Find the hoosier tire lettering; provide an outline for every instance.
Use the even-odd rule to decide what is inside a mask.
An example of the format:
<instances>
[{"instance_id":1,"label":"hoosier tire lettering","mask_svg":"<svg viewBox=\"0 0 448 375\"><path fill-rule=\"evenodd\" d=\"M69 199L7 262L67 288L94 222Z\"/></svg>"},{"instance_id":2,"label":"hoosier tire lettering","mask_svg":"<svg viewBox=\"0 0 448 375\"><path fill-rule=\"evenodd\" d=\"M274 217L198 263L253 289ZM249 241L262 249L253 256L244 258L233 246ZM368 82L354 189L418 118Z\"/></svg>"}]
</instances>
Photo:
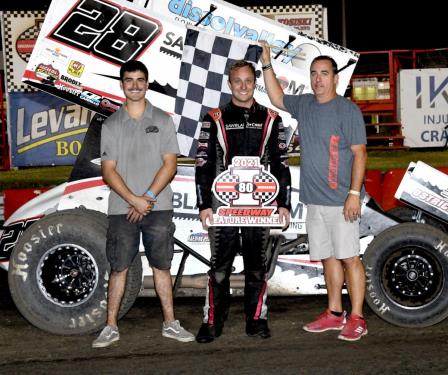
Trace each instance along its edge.
<instances>
[{"instance_id":1,"label":"hoosier tire lettering","mask_svg":"<svg viewBox=\"0 0 448 375\"><path fill-rule=\"evenodd\" d=\"M105 324L107 303L107 288L110 269L105 254L107 219L104 214L86 209L73 209L51 214L39 220L27 229L17 243L11 255L8 279L12 297L17 307L24 317L37 327L52 333L68 335L89 333L99 330ZM137 256L128 273L127 285L120 309L119 317L123 316L131 307L139 292L142 278L141 257Z\"/></svg>"},{"instance_id":2,"label":"hoosier tire lettering","mask_svg":"<svg viewBox=\"0 0 448 375\"><path fill-rule=\"evenodd\" d=\"M371 242L363 256L363 263L365 264L367 280L366 300L369 306L385 320L398 326L405 327L426 327L437 323L448 317L448 285L446 281L448 276L448 234L427 224L413 223L402 223L394 226L382 232Z\"/></svg>"}]
</instances>

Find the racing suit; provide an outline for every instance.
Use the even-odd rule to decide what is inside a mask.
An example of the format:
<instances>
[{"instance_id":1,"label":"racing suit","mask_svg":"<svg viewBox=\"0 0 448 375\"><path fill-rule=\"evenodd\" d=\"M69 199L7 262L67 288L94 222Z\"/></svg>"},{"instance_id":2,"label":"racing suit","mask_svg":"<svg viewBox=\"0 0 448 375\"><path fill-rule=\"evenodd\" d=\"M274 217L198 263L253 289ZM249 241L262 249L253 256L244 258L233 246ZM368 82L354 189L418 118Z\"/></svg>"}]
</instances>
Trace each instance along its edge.
<instances>
[{"instance_id":1,"label":"racing suit","mask_svg":"<svg viewBox=\"0 0 448 375\"><path fill-rule=\"evenodd\" d=\"M270 171L279 181L279 193L276 199L278 206L290 209L290 192L291 178L288 162L286 138L281 117L275 112L255 102L250 108L239 107L231 102L220 109L213 109L204 116L197 149L195 179L196 177L197 204L200 211L209 208L215 209L220 205L212 192L212 185L216 176L227 169L234 156L258 156L265 167L270 166ZM244 264L245 284L244 293L245 297L244 308L247 320L267 319L266 296L267 298L266 261L265 252L269 235L269 227L209 227L209 236L211 247L211 268L209 273L203 323L222 326L227 317L230 300L230 276L235 255L242 251Z\"/></svg>"}]
</instances>

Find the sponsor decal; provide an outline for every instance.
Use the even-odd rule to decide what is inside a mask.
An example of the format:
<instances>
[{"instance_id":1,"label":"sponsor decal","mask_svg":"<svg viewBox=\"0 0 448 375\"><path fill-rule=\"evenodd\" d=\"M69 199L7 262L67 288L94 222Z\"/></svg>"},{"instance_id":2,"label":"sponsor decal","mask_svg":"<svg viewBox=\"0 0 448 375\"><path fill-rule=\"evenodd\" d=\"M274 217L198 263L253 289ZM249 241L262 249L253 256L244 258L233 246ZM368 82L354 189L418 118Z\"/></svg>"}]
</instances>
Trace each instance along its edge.
<instances>
[{"instance_id":1,"label":"sponsor decal","mask_svg":"<svg viewBox=\"0 0 448 375\"><path fill-rule=\"evenodd\" d=\"M62 65L66 65L69 59L69 56L65 53L63 52L61 48L57 46L58 47L51 48L47 47L42 50L40 55L45 58L46 61L58 62L62 64Z\"/></svg>"},{"instance_id":2,"label":"sponsor decal","mask_svg":"<svg viewBox=\"0 0 448 375\"><path fill-rule=\"evenodd\" d=\"M210 133L201 131L200 134L199 139L205 140L209 139L210 135Z\"/></svg>"},{"instance_id":3,"label":"sponsor decal","mask_svg":"<svg viewBox=\"0 0 448 375\"><path fill-rule=\"evenodd\" d=\"M103 98L100 103L100 107L103 109L112 113L116 111L120 108L121 104L122 103L117 103L107 98Z\"/></svg>"},{"instance_id":4,"label":"sponsor decal","mask_svg":"<svg viewBox=\"0 0 448 375\"><path fill-rule=\"evenodd\" d=\"M148 126L145 130L146 133L157 133L159 132L159 128L157 126L151 125L152 126Z\"/></svg>"},{"instance_id":5,"label":"sponsor decal","mask_svg":"<svg viewBox=\"0 0 448 375\"><path fill-rule=\"evenodd\" d=\"M251 129L262 129L263 125L262 123L255 123L247 122L246 124L246 128Z\"/></svg>"},{"instance_id":6,"label":"sponsor decal","mask_svg":"<svg viewBox=\"0 0 448 375\"><path fill-rule=\"evenodd\" d=\"M280 48L287 45L288 51L282 55L282 63L289 63L295 56L303 58L304 54L303 48L279 39L275 39L278 37L274 33L264 29L257 30L245 24L246 20L240 20L239 14L229 17L210 14L201 22L201 26L211 29L216 32L222 32L223 34L255 41L258 40L266 40L270 45L274 45ZM205 8L201 8L199 3L191 0L171 0L168 4L168 11L173 14L175 20L183 23L194 24L198 22L209 10Z\"/></svg>"},{"instance_id":7,"label":"sponsor decal","mask_svg":"<svg viewBox=\"0 0 448 375\"><path fill-rule=\"evenodd\" d=\"M85 90L80 95L80 99L81 99L95 106L99 106L101 102L102 97L89 91Z\"/></svg>"},{"instance_id":8,"label":"sponsor decal","mask_svg":"<svg viewBox=\"0 0 448 375\"><path fill-rule=\"evenodd\" d=\"M59 83L54 86L59 90L70 94L76 96L81 96L79 95L83 92L81 91L83 90L74 88L72 86L68 86L62 83Z\"/></svg>"},{"instance_id":9,"label":"sponsor decal","mask_svg":"<svg viewBox=\"0 0 448 375\"><path fill-rule=\"evenodd\" d=\"M50 63L49 65L43 64L39 64L36 69L35 72L37 77L41 78L43 80L47 80L52 82L56 81L59 77L59 70L54 68Z\"/></svg>"},{"instance_id":10,"label":"sponsor decal","mask_svg":"<svg viewBox=\"0 0 448 375\"><path fill-rule=\"evenodd\" d=\"M430 192L422 191L422 190L418 188L414 190L413 190L411 194L412 196L420 201L440 210L445 212L448 213L448 202L447 200L442 198L437 195Z\"/></svg>"},{"instance_id":11,"label":"sponsor decal","mask_svg":"<svg viewBox=\"0 0 448 375\"><path fill-rule=\"evenodd\" d=\"M75 60L71 60L67 68L67 73L75 77L79 78L81 77L83 72L84 72L85 65L80 62Z\"/></svg>"},{"instance_id":12,"label":"sponsor decal","mask_svg":"<svg viewBox=\"0 0 448 375\"><path fill-rule=\"evenodd\" d=\"M233 123L235 124L227 123L229 124L225 124L225 129L227 130L240 129L244 129L244 123Z\"/></svg>"},{"instance_id":13,"label":"sponsor decal","mask_svg":"<svg viewBox=\"0 0 448 375\"><path fill-rule=\"evenodd\" d=\"M209 242L208 234L204 232L200 232L202 233L194 233L190 234L188 238L188 242L193 242L198 243Z\"/></svg>"},{"instance_id":14,"label":"sponsor decal","mask_svg":"<svg viewBox=\"0 0 448 375\"><path fill-rule=\"evenodd\" d=\"M80 87L82 86L81 82L78 81L67 76L63 75L61 75L59 79L63 81L67 82L75 86Z\"/></svg>"},{"instance_id":15,"label":"sponsor decal","mask_svg":"<svg viewBox=\"0 0 448 375\"><path fill-rule=\"evenodd\" d=\"M284 223L280 222L275 206L268 206L274 200L278 193L279 186L276 178L261 165L259 157L234 157L227 170L223 172L215 178L212 188L214 194L219 201L224 203L213 216L213 221L212 226L266 226L281 227Z\"/></svg>"}]
</instances>

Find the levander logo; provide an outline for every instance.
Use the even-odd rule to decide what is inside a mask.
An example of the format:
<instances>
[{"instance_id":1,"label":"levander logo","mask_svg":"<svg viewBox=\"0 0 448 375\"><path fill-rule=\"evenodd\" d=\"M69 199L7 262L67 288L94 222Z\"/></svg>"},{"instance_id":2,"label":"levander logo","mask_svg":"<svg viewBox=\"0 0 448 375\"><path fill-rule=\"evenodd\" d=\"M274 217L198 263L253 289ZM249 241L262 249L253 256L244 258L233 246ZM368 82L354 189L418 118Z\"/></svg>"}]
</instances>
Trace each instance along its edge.
<instances>
[{"instance_id":1,"label":"levander logo","mask_svg":"<svg viewBox=\"0 0 448 375\"><path fill-rule=\"evenodd\" d=\"M448 85L448 76L444 78L440 84L437 83L440 82L440 78L433 75L429 76L416 76L416 108L422 108L424 103L423 104L423 79L428 79L429 86L428 89L429 104L428 102L430 108L435 108L436 100L441 95L447 104L448 102L448 92L445 90ZM436 82L436 77L437 79L438 82Z\"/></svg>"},{"instance_id":2,"label":"levander logo","mask_svg":"<svg viewBox=\"0 0 448 375\"><path fill-rule=\"evenodd\" d=\"M260 32L245 25L239 24L234 17L226 17L210 14L200 24L204 26L208 26L215 31L241 38L243 38L255 41L260 40L265 40L271 45L283 48L287 42L280 39L275 39L275 34L266 30L262 30ZM189 23L197 23L208 11L208 9L202 9L194 4L192 0L171 0L168 5L169 11L175 15L179 21ZM284 63L289 63L296 55L301 55L302 49L301 47L294 47L292 44L288 46L289 51L282 61ZM275 53L275 47L273 52Z\"/></svg>"}]
</instances>

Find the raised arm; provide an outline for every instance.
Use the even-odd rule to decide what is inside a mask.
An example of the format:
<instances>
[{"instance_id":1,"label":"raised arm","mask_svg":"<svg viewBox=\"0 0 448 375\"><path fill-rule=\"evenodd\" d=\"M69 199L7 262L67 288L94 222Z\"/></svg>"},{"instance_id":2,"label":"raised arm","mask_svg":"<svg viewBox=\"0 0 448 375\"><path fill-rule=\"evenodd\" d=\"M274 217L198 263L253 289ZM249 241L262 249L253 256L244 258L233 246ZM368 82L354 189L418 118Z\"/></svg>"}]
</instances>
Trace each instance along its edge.
<instances>
[{"instance_id":1,"label":"raised arm","mask_svg":"<svg viewBox=\"0 0 448 375\"><path fill-rule=\"evenodd\" d=\"M266 89L270 100L273 105L278 108L286 111L283 101L284 93L276 77L273 69L271 64L271 53L269 45L266 41L260 41L262 48L261 62L262 62L263 75Z\"/></svg>"}]
</instances>

